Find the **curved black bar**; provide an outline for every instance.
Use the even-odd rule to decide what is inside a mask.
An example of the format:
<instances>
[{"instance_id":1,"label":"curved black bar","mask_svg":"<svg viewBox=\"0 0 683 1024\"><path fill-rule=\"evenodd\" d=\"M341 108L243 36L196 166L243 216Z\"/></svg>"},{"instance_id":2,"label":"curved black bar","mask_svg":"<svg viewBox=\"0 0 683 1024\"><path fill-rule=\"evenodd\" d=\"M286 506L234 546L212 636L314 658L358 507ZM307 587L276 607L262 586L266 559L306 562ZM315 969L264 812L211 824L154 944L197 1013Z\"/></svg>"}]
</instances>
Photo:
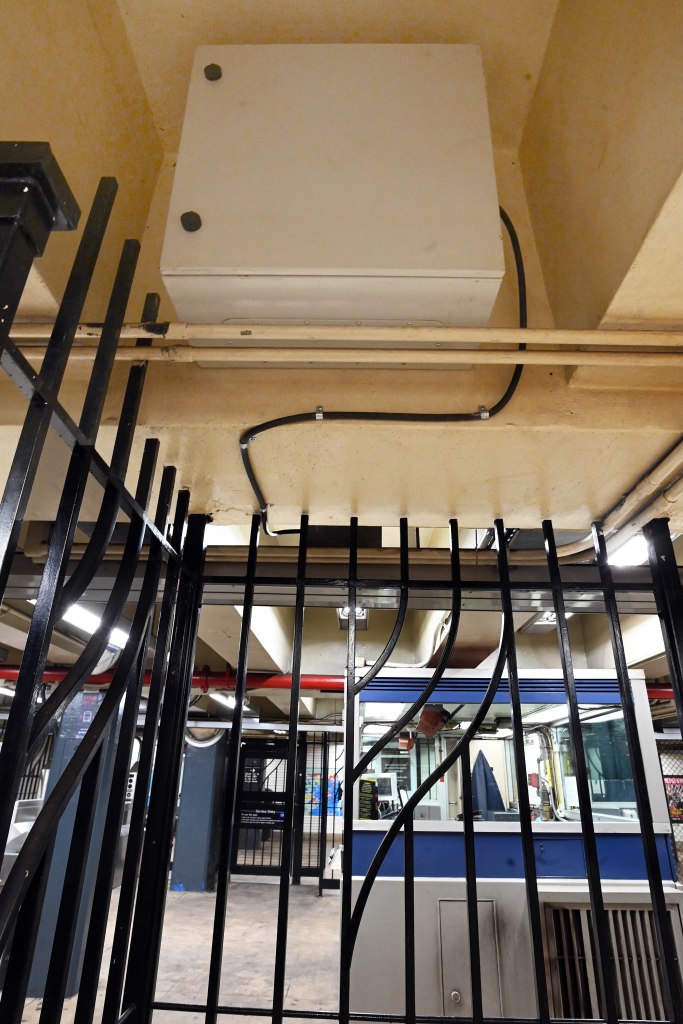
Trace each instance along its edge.
<instances>
[{"instance_id":1,"label":"curved black bar","mask_svg":"<svg viewBox=\"0 0 683 1024\"><path fill-rule=\"evenodd\" d=\"M0 894L0 952L4 949L12 930L16 914L30 886L31 881L52 838L56 827L68 803L100 747L108 727L116 714L130 674L139 656L147 631L148 620L153 610L157 588L154 580L145 579L128 640L115 671L113 679L87 732L41 810L23 846Z\"/></svg>"},{"instance_id":2,"label":"curved black bar","mask_svg":"<svg viewBox=\"0 0 683 1024\"><path fill-rule=\"evenodd\" d=\"M109 546L120 508L119 492L112 484L108 484L103 496L99 514L83 554L69 579L65 583L56 601L56 621L62 616L68 607L79 600L91 582ZM130 370L112 457L111 468L113 473L123 481L127 470L142 392L144 386L146 365L134 365Z\"/></svg>"},{"instance_id":3,"label":"curved black bar","mask_svg":"<svg viewBox=\"0 0 683 1024\"><path fill-rule=\"evenodd\" d=\"M129 934L133 917L147 806L165 679L180 572L179 562L168 560L160 616L157 632L136 786L134 792L129 835L125 858L102 1016L102 1024L118 1020L125 973ZM99 966L90 973L86 973L86 966L95 955L88 953L94 924L90 924L74 1024L90 1024L93 1016L100 971ZM178 494L170 542L179 553L182 549L182 539L187 523L190 492L181 489Z\"/></svg>"},{"instance_id":4,"label":"curved black bar","mask_svg":"<svg viewBox=\"0 0 683 1024\"><path fill-rule=\"evenodd\" d=\"M48 382L55 398L60 388L68 358L108 223L118 186L114 178L103 178L100 182L88 217L37 379L31 367L31 380L35 379L37 384ZM21 526L49 427L52 411L46 404L31 402L28 409L0 504L0 598L4 592Z\"/></svg>"},{"instance_id":5,"label":"curved black bar","mask_svg":"<svg viewBox=\"0 0 683 1024\"><path fill-rule=\"evenodd\" d=\"M677 950L672 928L671 917L667 910L662 875L656 844L651 802L647 782L643 754L640 744L633 693L623 641L618 605L602 527L594 522L592 529L595 552L603 590L603 598L608 621L612 651L619 686L627 743L632 771L644 858L652 905L656 946L661 962L662 995L667 1019L679 1023L683 1020L683 1004L682 981L677 959Z\"/></svg>"},{"instance_id":6,"label":"curved black bar","mask_svg":"<svg viewBox=\"0 0 683 1024\"><path fill-rule=\"evenodd\" d=\"M508 653L508 631L504 620L501 629L501 637L496 664L482 702L473 719L451 752L408 799L383 838L365 876L351 916L348 955L351 960L360 923L372 887L382 864L394 840L401 830L406 819L441 776L457 761L464 749L468 751L470 742L483 722L497 692Z\"/></svg>"},{"instance_id":7,"label":"curved black bar","mask_svg":"<svg viewBox=\"0 0 683 1024\"><path fill-rule=\"evenodd\" d=\"M110 634L119 619L127 600L134 579L145 532L144 522L136 520L131 523L120 567L102 616L100 624L65 677L36 712L31 728L27 758L31 757L53 717L67 704L91 673L107 646ZM152 438L146 442L140 473L140 482L145 482L145 489L150 490L160 443Z\"/></svg>"},{"instance_id":8,"label":"curved black bar","mask_svg":"<svg viewBox=\"0 0 683 1024\"><path fill-rule=\"evenodd\" d=\"M609 924L603 898L586 757L583 740L571 645L569 637L564 596L562 590L561 574L553 528L550 520L544 520L542 524L547 562L552 590L559 650L568 709L568 728L572 758L575 766L585 864L591 905L592 925L597 954L596 959L597 978L602 1010L608 1024L616 1024L619 1017L615 994L616 988L610 952Z\"/></svg>"},{"instance_id":9,"label":"curved black bar","mask_svg":"<svg viewBox=\"0 0 683 1024\"><path fill-rule=\"evenodd\" d=\"M518 782L517 789L525 884L539 1019L542 1024L549 1024L550 1014L546 973L543 950L544 946L536 865L536 856L533 839L530 804L528 790L521 780L526 779L526 759L524 741L524 728L516 653L511 584L507 556L507 537L503 520L499 517L494 522L502 607L508 650L508 676L513 735L511 740L516 774Z\"/></svg>"},{"instance_id":10,"label":"curved black bar","mask_svg":"<svg viewBox=\"0 0 683 1024\"><path fill-rule=\"evenodd\" d=\"M400 601L394 626L391 634L384 649L379 657L358 683L354 682L349 685L349 696L353 697L372 681L384 666L393 652L400 636L404 624L408 606L409 588L408 530L408 521L404 516L400 521Z\"/></svg>"},{"instance_id":11,"label":"curved black bar","mask_svg":"<svg viewBox=\"0 0 683 1024\"><path fill-rule=\"evenodd\" d=\"M460 583L460 569L457 521L450 521L451 536L451 570L453 583L451 620L444 648L430 680L421 695L410 707L369 750L359 761L353 772L353 782L357 781L367 766L380 752L415 716L427 702L442 678L456 640L459 627L462 602L462 589Z\"/></svg>"}]
</instances>

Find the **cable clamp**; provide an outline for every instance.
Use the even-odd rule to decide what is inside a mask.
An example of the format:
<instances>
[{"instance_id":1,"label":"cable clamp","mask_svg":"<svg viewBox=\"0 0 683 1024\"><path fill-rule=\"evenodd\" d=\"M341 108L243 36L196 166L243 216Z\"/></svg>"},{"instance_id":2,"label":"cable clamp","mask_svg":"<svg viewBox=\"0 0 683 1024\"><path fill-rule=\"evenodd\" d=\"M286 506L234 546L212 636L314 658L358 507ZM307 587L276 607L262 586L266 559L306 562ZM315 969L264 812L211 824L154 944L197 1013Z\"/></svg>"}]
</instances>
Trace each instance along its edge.
<instances>
[{"instance_id":1,"label":"cable clamp","mask_svg":"<svg viewBox=\"0 0 683 1024\"><path fill-rule=\"evenodd\" d=\"M241 441L240 444L240 449L244 451L248 449L249 445L249 440L245 441Z\"/></svg>"},{"instance_id":2,"label":"cable clamp","mask_svg":"<svg viewBox=\"0 0 683 1024\"><path fill-rule=\"evenodd\" d=\"M324 410L322 405L316 406L315 415L316 420L323 420L324 416Z\"/></svg>"},{"instance_id":3,"label":"cable clamp","mask_svg":"<svg viewBox=\"0 0 683 1024\"><path fill-rule=\"evenodd\" d=\"M490 418L490 413L488 409L484 406L479 406L479 415L481 420L486 420Z\"/></svg>"}]
</instances>

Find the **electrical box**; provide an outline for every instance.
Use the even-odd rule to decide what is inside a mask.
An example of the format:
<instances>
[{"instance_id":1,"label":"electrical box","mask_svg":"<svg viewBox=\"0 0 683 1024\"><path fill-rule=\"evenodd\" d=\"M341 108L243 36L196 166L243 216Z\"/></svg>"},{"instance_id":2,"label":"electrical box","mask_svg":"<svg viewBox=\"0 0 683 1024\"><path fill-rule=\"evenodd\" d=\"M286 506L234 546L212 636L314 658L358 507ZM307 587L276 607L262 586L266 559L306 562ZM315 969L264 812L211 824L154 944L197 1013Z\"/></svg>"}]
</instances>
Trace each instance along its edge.
<instances>
[{"instance_id":1,"label":"electrical box","mask_svg":"<svg viewBox=\"0 0 683 1024\"><path fill-rule=\"evenodd\" d=\"M396 325L401 324L486 325L505 269L483 72L479 48L471 45L323 45L233 45L200 47L195 56L161 260L162 274L179 318L191 322L244 322Z\"/></svg>"}]
</instances>

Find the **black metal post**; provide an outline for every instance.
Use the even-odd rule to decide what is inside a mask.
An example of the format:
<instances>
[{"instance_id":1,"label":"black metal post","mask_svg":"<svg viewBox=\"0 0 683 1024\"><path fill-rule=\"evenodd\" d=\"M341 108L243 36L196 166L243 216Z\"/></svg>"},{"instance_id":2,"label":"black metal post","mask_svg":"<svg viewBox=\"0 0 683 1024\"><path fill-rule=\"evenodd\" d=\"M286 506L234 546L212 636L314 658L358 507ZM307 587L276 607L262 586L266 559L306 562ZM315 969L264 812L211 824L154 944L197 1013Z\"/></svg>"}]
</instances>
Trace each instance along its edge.
<instances>
[{"instance_id":1,"label":"black metal post","mask_svg":"<svg viewBox=\"0 0 683 1024\"><path fill-rule=\"evenodd\" d=\"M5 142L0 144L0 350L9 333L33 260L41 255L52 230L72 230L77 226L80 214L77 204L47 143Z\"/></svg>"},{"instance_id":2,"label":"black metal post","mask_svg":"<svg viewBox=\"0 0 683 1024\"><path fill-rule=\"evenodd\" d=\"M358 518L352 517L351 522L347 602L349 608L347 650L345 708L344 794L343 799L343 820L344 824L342 874L340 954L339 1001L339 1024L348 1024L350 1011L350 981L353 946L351 922L352 912L352 885L354 773L356 740L355 701L356 616L358 561Z\"/></svg>"},{"instance_id":3,"label":"black metal post","mask_svg":"<svg viewBox=\"0 0 683 1024\"><path fill-rule=\"evenodd\" d=\"M114 1024L119 1018L125 975L127 955L134 910L150 783L156 746L160 712L167 669L167 659L172 632L181 564L175 559L168 563L155 649L140 755L139 767L131 814L130 828L123 873L101 1024ZM178 495L171 539L174 549L181 551L189 503L189 492L183 489ZM93 993L82 992L77 1003L75 1024L89 1024Z\"/></svg>"},{"instance_id":4,"label":"black metal post","mask_svg":"<svg viewBox=\"0 0 683 1024\"><path fill-rule=\"evenodd\" d=\"M329 757L329 733L323 733L322 738L321 765L321 787L319 844L318 857L318 896L322 897L324 885L324 878L327 855L327 827L328 805Z\"/></svg>"},{"instance_id":5,"label":"black metal post","mask_svg":"<svg viewBox=\"0 0 683 1024\"><path fill-rule=\"evenodd\" d=\"M623 643L618 606L602 528L593 524L593 537L607 615L614 662L620 691L626 735L631 763L641 835L652 904L657 945L662 967L662 995L667 1018L680 1024L683 1020L683 1001L675 942L662 886L662 877L654 831L653 818L635 712L633 695Z\"/></svg>"},{"instance_id":6,"label":"black metal post","mask_svg":"<svg viewBox=\"0 0 683 1024\"><path fill-rule=\"evenodd\" d=\"M235 686L235 704L226 761L225 794L221 831L222 840L217 873L216 894L205 1018L207 1024L216 1024L220 989L220 983L229 882L235 839L238 828L236 816L243 716L246 688L249 642L254 596L260 524L260 515L252 516L249 550L245 576L242 621Z\"/></svg>"},{"instance_id":7,"label":"black metal post","mask_svg":"<svg viewBox=\"0 0 683 1024\"><path fill-rule=\"evenodd\" d=\"M282 834L281 858L274 979L273 984L273 1024L281 1024L283 1018L290 886L291 881L295 794L297 783L297 768L299 707L306 583L306 568L308 533L308 517L304 515L301 519L300 529L292 660L292 676L288 728L288 745L284 828Z\"/></svg>"},{"instance_id":8,"label":"black metal post","mask_svg":"<svg viewBox=\"0 0 683 1024\"><path fill-rule=\"evenodd\" d=\"M610 952L609 926L603 899L586 759L580 720L572 654L559 564L552 525L547 519L543 524L544 539L557 624L558 643L567 699L570 743L576 774L583 844L591 905L592 923L596 943L598 986L601 1003L601 1011L605 1014L608 1024L614 1024L618 1018L613 967Z\"/></svg>"},{"instance_id":9,"label":"black metal post","mask_svg":"<svg viewBox=\"0 0 683 1024\"><path fill-rule=\"evenodd\" d=\"M158 966L179 780L181 755L190 693L196 635L201 599L201 577L203 565L205 516L191 515L189 519L180 580L174 633L170 651L168 673L141 865L137 899L131 934L123 1001L123 1011L136 1007L132 1018L139 1024L148 1024L151 1018Z\"/></svg>"},{"instance_id":10,"label":"black metal post","mask_svg":"<svg viewBox=\"0 0 683 1024\"><path fill-rule=\"evenodd\" d=\"M405 959L405 1016L407 1024L414 1024L416 1017L416 1002L415 923L414 858L414 838L413 817L410 813L405 819L403 839L404 843L404 937Z\"/></svg>"},{"instance_id":11,"label":"black metal post","mask_svg":"<svg viewBox=\"0 0 683 1024\"><path fill-rule=\"evenodd\" d=\"M141 596L140 606L148 616L147 637L137 664L131 671L126 687L126 698L120 726L95 887L75 1020L92 1019L103 952L125 797L132 745L135 732L145 667L151 622L161 568L162 554L157 543L152 539L146 569L146 584L142 585L151 600L144 603ZM162 532L166 528L175 480L175 469L166 466L162 477L155 520Z\"/></svg>"},{"instance_id":12,"label":"black metal post","mask_svg":"<svg viewBox=\"0 0 683 1024\"><path fill-rule=\"evenodd\" d=\"M476 852L474 826L474 814L469 743L463 751L460 761L462 790L462 810L464 837L466 888L468 927L468 946L470 965L472 1012L473 1021L478 1024L483 1020L483 1001L481 979L480 950L476 864Z\"/></svg>"},{"instance_id":13,"label":"black metal post","mask_svg":"<svg viewBox=\"0 0 683 1024\"><path fill-rule=\"evenodd\" d=\"M307 737L305 732L301 732L298 737L297 748L297 770L293 812L293 835L291 880L293 885L299 885L301 881L303 856L305 816L305 803L307 760ZM312 821L312 815L309 819L309 827ZM309 829L309 842L311 838L310 827Z\"/></svg>"},{"instance_id":14,"label":"black metal post","mask_svg":"<svg viewBox=\"0 0 683 1024\"><path fill-rule=\"evenodd\" d=\"M511 589L507 556L507 543L503 521L499 518L494 524L498 561L504 629L506 635L507 663L513 730L512 742L516 769L521 834L537 999L541 1024L549 1024L549 1003L543 951L543 943L538 886L528 792L521 703L514 636L514 626Z\"/></svg>"},{"instance_id":15,"label":"black metal post","mask_svg":"<svg viewBox=\"0 0 683 1024\"><path fill-rule=\"evenodd\" d=\"M648 543L649 563L652 576L657 609L661 625L679 727L683 735L683 591L667 519L654 519L642 529Z\"/></svg>"}]
</instances>

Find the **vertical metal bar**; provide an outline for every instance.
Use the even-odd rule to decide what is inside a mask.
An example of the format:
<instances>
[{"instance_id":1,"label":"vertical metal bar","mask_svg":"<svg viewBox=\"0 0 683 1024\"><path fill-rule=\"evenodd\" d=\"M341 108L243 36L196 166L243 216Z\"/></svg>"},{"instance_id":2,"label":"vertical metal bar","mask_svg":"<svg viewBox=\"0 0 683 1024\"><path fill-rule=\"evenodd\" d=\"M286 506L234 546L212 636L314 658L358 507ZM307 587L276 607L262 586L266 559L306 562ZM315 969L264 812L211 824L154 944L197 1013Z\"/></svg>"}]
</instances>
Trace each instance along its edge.
<instances>
[{"instance_id":1,"label":"vertical metal bar","mask_svg":"<svg viewBox=\"0 0 683 1024\"><path fill-rule=\"evenodd\" d=\"M49 874L54 844L51 843L34 875L17 917L0 1000L0 1019L5 1024L20 1024L24 1018L24 1008L37 937L36 921L39 916L39 908L42 907Z\"/></svg>"},{"instance_id":2,"label":"vertical metal bar","mask_svg":"<svg viewBox=\"0 0 683 1024\"><path fill-rule=\"evenodd\" d=\"M180 572L179 561L172 560L167 563L166 576L153 662L145 721L124 866L102 1017L103 1024L113 1024L119 1017L128 948L143 841L147 804L159 723L159 717L167 668L167 660L172 631ZM182 537L186 524L189 502L189 491L181 490L178 495L171 538L174 549L179 552L182 548ZM83 1017L79 1019L79 1006L76 1007L78 1024L88 1020L86 1009L82 1011Z\"/></svg>"},{"instance_id":3,"label":"vertical metal bar","mask_svg":"<svg viewBox=\"0 0 683 1024\"><path fill-rule=\"evenodd\" d=\"M292 675L288 729L288 746L284 826L282 834L282 844L274 977L273 986L273 1007L272 1018L273 1024L282 1024L283 1019L289 902L290 879L292 868L292 857L295 791L297 779L297 758L302 647L305 604L307 544L308 540L308 515L302 515L300 525L292 661Z\"/></svg>"},{"instance_id":4,"label":"vertical metal bar","mask_svg":"<svg viewBox=\"0 0 683 1024\"><path fill-rule=\"evenodd\" d=\"M135 1006L134 1020L140 1024L148 1024L151 1018L158 966L179 780L180 762L190 692L197 626L201 601L201 577L204 555L204 538L205 516L190 515L178 593L176 617L169 659L168 675L159 732L158 747L149 808L124 991L124 1009Z\"/></svg>"},{"instance_id":5,"label":"vertical metal bar","mask_svg":"<svg viewBox=\"0 0 683 1024\"><path fill-rule=\"evenodd\" d=\"M679 1023L683 1021L683 1001L675 941L665 901L646 774L639 740L633 695L623 643L617 602L603 534L599 525L593 524L593 537L607 616L614 660L621 698L627 740L631 763L642 842L653 909L657 944L663 970L663 998L667 1019Z\"/></svg>"},{"instance_id":6,"label":"vertical metal bar","mask_svg":"<svg viewBox=\"0 0 683 1024\"><path fill-rule=\"evenodd\" d=\"M160 297L158 293L149 292L146 296L142 311L141 320L142 324L149 324L157 322L160 304ZM148 337L137 338L136 347L151 347L152 343L152 339Z\"/></svg>"},{"instance_id":7,"label":"vertical metal bar","mask_svg":"<svg viewBox=\"0 0 683 1024\"><path fill-rule=\"evenodd\" d=\"M416 979L415 946L415 900L414 877L414 840L413 817L412 812L406 817L403 830L404 846L404 935L405 957L404 961L405 973L405 1010L406 1024L415 1024L416 1014L416 1000L415 983Z\"/></svg>"},{"instance_id":8,"label":"vertical metal bar","mask_svg":"<svg viewBox=\"0 0 683 1024\"><path fill-rule=\"evenodd\" d=\"M102 749L101 747L87 769L81 783L59 909L55 929L51 956L45 986L40 1016L40 1024L58 1024L61 1019L71 959L73 951L76 928L95 813L95 805L102 763Z\"/></svg>"},{"instance_id":9,"label":"vertical metal bar","mask_svg":"<svg viewBox=\"0 0 683 1024\"><path fill-rule=\"evenodd\" d=\"M327 828L329 773L329 733L323 733L321 738L322 742L321 777L320 825L318 859L318 895L322 898L324 877L327 857Z\"/></svg>"},{"instance_id":10,"label":"vertical metal bar","mask_svg":"<svg viewBox=\"0 0 683 1024\"><path fill-rule=\"evenodd\" d=\"M92 450L77 447L71 457L53 530L26 646L0 754L0 791L3 795L3 804L0 808L0 850L5 848L11 819L12 810L25 762L32 717L42 679L54 618L54 601L63 581L69 554L92 459ZM126 242L124 247L111 296L101 340L88 388L81 418L81 427L88 437L94 438L101 414L107 384L134 274L139 248L138 244Z\"/></svg>"},{"instance_id":11,"label":"vertical metal bar","mask_svg":"<svg viewBox=\"0 0 683 1024\"><path fill-rule=\"evenodd\" d=\"M469 743L463 751L460 759L462 794L466 888L471 986L472 1010L473 1021L478 1024L483 1020L483 1009L480 956L480 941L478 915L478 907L473 798Z\"/></svg>"},{"instance_id":12,"label":"vertical metal bar","mask_svg":"<svg viewBox=\"0 0 683 1024\"><path fill-rule=\"evenodd\" d=\"M75 1023L92 1020L104 945L127 783L132 745L135 733L151 626L153 604L149 609L149 623L138 663L131 672L126 687L126 698L120 725L107 809L103 832L96 884L94 892L75 1018ZM155 522L161 533L165 532L175 480L175 469L165 466L159 492ZM156 599L162 559L162 551L157 541L151 540L145 576L153 583L153 591Z\"/></svg>"},{"instance_id":13,"label":"vertical metal bar","mask_svg":"<svg viewBox=\"0 0 683 1024\"><path fill-rule=\"evenodd\" d=\"M304 824L305 818L306 769L307 749L307 738L305 733L299 733L297 743L297 768L294 794L292 834L292 855L291 880L293 885L299 885L301 881L303 854ZM310 823L313 817L309 814L309 842L310 840Z\"/></svg>"},{"instance_id":14,"label":"vertical metal bar","mask_svg":"<svg viewBox=\"0 0 683 1024\"><path fill-rule=\"evenodd\" d=\"M678 726L683 734L683 595L677 561L666 519L654 519L643 528L643 534L648 543L648 556L657 610L661 625L677 716Z\"/></svg>"},{"instance_id":15,"label":"vertical metal bar","mask_svg":"<svg viewBox=\"0 0 683 1024\"><path fill-rule=\"evenodd\" d=\"M595 936L600 1012L605 1014L608 1024L615 1024L618 1018L607 919L603 898L586 760L578 704L578 700L560 569L552 524L548 519L542 523L557 627L558 644L568 709L568 726L572 758L575 766L584 852L591 908L591 917Z\"/></svg>"},{"instance_id":16,"label":"vertical metal bar","mask_svg":"<svg viewBox=\"0 0 683 1024\"><path fill-rule=\"evenodd\" d=\"M496 538L501 596L507 651L507 662L513 729L512 743L514 752L517 778L521 833L536 989L540 1021L545 1024L549 1021L549 1004L543 952L543 942L535 858L528 791L526 784L526 766L520 692L516 655L512 599L504 524L500 518L494 524Z\"/></svg>"},{"instance_id":17,"label":"vertical metal bar","mask_svg":"<svg viewBox=\"0 0 683 1024\"><path fill-rule=\"evenodd\" d=\"M215 1024L220 991L220 981L229 880L236 834L239 827L236 815L244 703L246 695L246 684L249 642L254 595L260 522L260 515L254 515L252 519L248 559L246 569L241 632L235 686L235 705L227 754L225 796L222 820L222 842L217 873L216 896L207 992L207 1007L205 1017L207 1024Z\"/></svg>"},{"instance_id":18,"label":"vertical metal bar","mask_svg":"<svg viewBox=\"0 0 683 1024\"><path fill-rule=\"evenodd\" d=\"M350 523L350 538L347 604L349 608L347 644L346 684L344 713L345 719L344 776L343 819L344 824L342 874L339 1000L339 1024L348 1024L350 1011L350 977L353 948L351 926L352 901L353 811L353 786L356 737L354 685L355 680L357 583L358 549L358 518L353 516Z\"/></svg>"},{"instance_id":19,"label":"vertical metal bar","mask_svg":"<svg viewBox=\"0 0 683 1024\"><path fill-rule=\"evenodd\" d=\"M110 178L101 181L79 245L77 253L51 335L38 379L47 382L55 394L59 389L66 363L108 222L117 188L115 180ZM35 396L28 409L0 504L0 600L4 592L24 515L51 419L51 409ZM8 301L0 296L0 306Z\"/></svg>"},{"instance_id":20,"label":"vertical metal bar","mask_svg":"<svg viewBox=\"0 0 683 1024\"><path fill-rule=\"evenodd\" d=\"M80 895L86 866L88 845L95 813L94 790L87 786L81 789L77 813L81 837L73 839L55 935L54 953L48 974L47 988L51 993L44 1010L45 1014L50 1014L52 1005L59 1007L60 992L67 982L72 948L79 909ZM30 965L40 922L40 917L45 889L44 885L38 890L34 886L32 900L25 900L19 914L22 921L21 932L24 936L24 947L14 943L8 967L24 979L24 995L28 974L23 970L26 963ZM150 439L145 446L136 495L141 504L146 507L153 480L159 443ZM49 868L52 852L52 841L43 860L44 870ZM14 988L17 1006L21 989L18 982ZM99 764L101 750L93 758ZM21 1016L19 1008L17 1019Z\"/></svg>"}]
</instances>

